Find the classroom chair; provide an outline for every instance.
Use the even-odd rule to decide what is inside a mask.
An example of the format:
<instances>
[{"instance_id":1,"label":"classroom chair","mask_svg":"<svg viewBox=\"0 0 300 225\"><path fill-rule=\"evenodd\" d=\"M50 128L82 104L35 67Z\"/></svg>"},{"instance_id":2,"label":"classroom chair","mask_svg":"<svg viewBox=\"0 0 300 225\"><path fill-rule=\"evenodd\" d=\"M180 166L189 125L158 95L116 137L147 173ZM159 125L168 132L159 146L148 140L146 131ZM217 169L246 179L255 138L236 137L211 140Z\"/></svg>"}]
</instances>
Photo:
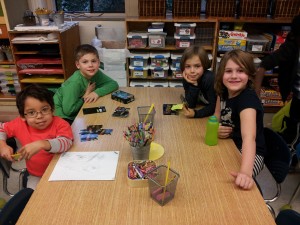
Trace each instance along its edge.
<instances>
[{"instance_id":1,"label":"classroom chair","mask_svg":"<svg viewBox=\"0 0 300 225\"><path fill-rule=\"evenodd\" d=\"M285 179L289 171L290 164L291 160L291 155L290 150L283 138L278 134L269 128L264 128L264 133L267 151L265 157L264 161L266 166L271 174L276 183L276 193L273 198L268 199L264 198L265 202L267 206L274 218L275 218L275 211L269 203L273 202L280 196L281 190L281 184Z\"/></svg>"},{"instance_id":2,"label":"classroom chair","mask_svg":"<svg viewBox=\"0 0 300 225\"><path fill-rule=\"evenodd\" d=\"M29 188L24 188L18 192L7 202L3 208L0 213L0 224L16 224L16 223L25 207L31 196L33 192L33 189Z\"/></svg>"}]
</instances>

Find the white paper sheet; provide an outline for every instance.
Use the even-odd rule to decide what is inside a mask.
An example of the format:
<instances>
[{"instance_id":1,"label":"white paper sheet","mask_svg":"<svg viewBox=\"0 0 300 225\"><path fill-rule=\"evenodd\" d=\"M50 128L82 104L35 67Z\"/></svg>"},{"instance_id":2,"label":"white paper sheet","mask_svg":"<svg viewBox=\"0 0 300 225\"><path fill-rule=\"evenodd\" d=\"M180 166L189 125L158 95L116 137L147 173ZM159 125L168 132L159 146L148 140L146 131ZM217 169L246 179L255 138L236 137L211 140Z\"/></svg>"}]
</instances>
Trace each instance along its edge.
<instances>
[{"instance_id":1,"label":"white paper sheet","mask_svg":"<svg viewBox=\"0 0 300 225\"><path fill-rule=\"evenodd\" d=\"M115 178L116 170L118 162L119 155L119 151L108 151L106 152L67 152L62 154L59 159L48 181L76 180L114 180Z\"/></svg>"}]
</instances>

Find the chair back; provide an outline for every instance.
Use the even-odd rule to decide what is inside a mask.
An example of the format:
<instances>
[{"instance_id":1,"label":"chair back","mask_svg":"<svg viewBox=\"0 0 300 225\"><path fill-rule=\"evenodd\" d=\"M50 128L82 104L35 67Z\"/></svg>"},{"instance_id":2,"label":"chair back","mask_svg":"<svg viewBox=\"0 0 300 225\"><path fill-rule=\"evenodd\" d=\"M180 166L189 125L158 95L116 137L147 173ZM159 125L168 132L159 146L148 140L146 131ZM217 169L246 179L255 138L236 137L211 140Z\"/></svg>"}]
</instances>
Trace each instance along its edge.
<instances>
[{"instance_id":1,"label":"chair back","mask_svg":"<svg viewBox=\"0 0 300 225\"><path fill-rule=\"evenodd\" d=\"M27 188L21 190L16 194L7 202L3 208L0 213L0 224L16 224L16 223L25 207L31 196L33 192L33 189Z\"/></svg>"},{"instance_id":2,"label":"chair back","mask_svg":"<svg viewBox=\"0 0 300 225\"><path fill-rule=\"evenodd\" d=\"M267 152L264 159L265 163L265 164L275 180L278 184L282 183L286 177L289 171L291 156L290 150L288 146L282 137L278 134L269 128L264 127L264 132L265 140L267 151Z\"/></svg>"}]
</instances>

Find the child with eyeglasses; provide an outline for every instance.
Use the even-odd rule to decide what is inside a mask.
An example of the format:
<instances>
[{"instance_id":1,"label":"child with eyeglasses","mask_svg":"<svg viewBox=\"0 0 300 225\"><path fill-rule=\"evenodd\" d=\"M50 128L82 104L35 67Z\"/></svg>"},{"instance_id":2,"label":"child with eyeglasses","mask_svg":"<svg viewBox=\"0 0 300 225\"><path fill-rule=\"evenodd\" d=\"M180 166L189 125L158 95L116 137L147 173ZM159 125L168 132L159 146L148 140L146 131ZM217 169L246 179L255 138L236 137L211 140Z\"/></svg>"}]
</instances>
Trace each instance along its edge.
<instances>
[{"instance_id":1,"label":"child with eyeglasses","mask_svg":"<svg viewBox=\"0 0 300 225\"><path fill-rule=\"evenodd\" d=\"M13 120L5 123L0 123L0 157L10 161L14 161L13 154L13 149L7 145L6 140L8 138L17 138L22 147L16 152L19 156L18 160L25 159L27 170L29 174L27 183L27 187L34 189L42 176L54 155L53 153L61 153L67 151L72 146L73 140L72 130L68 122L54 115L54 107L53 94L48 90L38 85L30 85L16 95L16 103L20 116Z\"/></svg>"}]
</instances>

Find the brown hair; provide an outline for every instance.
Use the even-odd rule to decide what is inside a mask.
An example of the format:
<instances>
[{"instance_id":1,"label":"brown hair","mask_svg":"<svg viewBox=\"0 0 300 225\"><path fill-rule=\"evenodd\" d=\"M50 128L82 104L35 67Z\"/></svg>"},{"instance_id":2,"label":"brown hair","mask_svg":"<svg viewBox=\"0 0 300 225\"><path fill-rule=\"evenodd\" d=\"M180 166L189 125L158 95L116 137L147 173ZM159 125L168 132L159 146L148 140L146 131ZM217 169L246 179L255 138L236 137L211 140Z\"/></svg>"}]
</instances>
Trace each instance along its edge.
<instances>
[{"instance_id":1,"label":"brown hair","mask_svg":"<svg viewBox=\"0 0 300 225\"><path fill-rule=\"evenodd\" d=\"M237 49L230 51L226 52L222 58L215 78L215 82L214 87L218 96L220 96L224 98L227 94L227 90L224 84L223 83L223 78L226 65L229 59L230 60L231 60L242 68L245 73L249 76L249 80L247 86L248 87L253 88L253 84L255 76L256 70L253 60L253 58L251 54L243 51L239 49Z\"/></svg>"},{"instance_id":2,"label":"brown hair","mask_svg":"<svg viewBox=\"0 0 300 225\"><path fill-rule=\"evenodd\" d=\"M195 45L194 45L190 47L185 49L185 51L184 51L181 59L180 66L181 71L184 71L185 66L185 62L189 59L196 55L197 56L199 56L199 58L202 64L204 70L206 70L210 68L211 66L211 64L209 60L208 55L206 51L203 47Z\"/></svg>"},{"instance_id":3,"label":"brown hair","mask_svg":"<svg viewBox=\"0 0 300 225\"><path fill-rule=\"evenodd\" d=\"M84 45L80 45L76 48L75 53L75 58L76 62L78 62L82 56L86 55L87 54L95 54L99 60L99 55L98 51L94 46L87 44L82 44Z\"/></svg>"}]
</instances>

